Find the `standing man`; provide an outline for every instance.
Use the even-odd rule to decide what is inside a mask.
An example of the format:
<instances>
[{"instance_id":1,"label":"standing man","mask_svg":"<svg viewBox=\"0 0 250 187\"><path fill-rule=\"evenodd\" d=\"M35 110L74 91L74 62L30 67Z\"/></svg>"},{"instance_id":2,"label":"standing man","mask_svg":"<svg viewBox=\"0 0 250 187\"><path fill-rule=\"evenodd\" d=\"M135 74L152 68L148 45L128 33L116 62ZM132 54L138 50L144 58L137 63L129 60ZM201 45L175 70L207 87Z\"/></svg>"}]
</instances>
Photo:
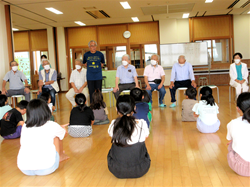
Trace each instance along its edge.
<instances>
[{"instance_id":1,"label":"standing man","mask_svg":"<svg viewBox=\"0 0 250 187\"><path fill-rule=\"evenodd\" d=\"M117 68L115 85L116 85L113 91L116 101L122 91L125 90L130 90L134 88L135 87L139 87L138 84L137 74L136 70L134 66L130 64L130 58L128 54L126 54L122 56L122 65L121 65Z\"/></svg>"},{"instance_id":2,"label":"standing man","mask_svg":"<svg viewBox=\"0 0 250 187\"><path fill-rule=\"evenodd\" d=\"M45 92L45 93L49 93L51 96L51 101L53 105L53 110L55 107L55 93L59 91L59 87L57 81L57 73L55 69L50 68L50 65L49 60L45 59L43 60L42 61L43 67L44 69L39 72L39 84L38 82L39 89L37 95L38 93L38 98L40 98L41 94Z\"/></svg>"},{"instance_id":3,"label":"standing man","mask_svg":"<svg viewBox=\"0 0 250 187\"><path fill-rule=\"evenodd\" d=\"M151 61L150 62L151 64L146 66L144 72L144 79L146 86L146 90L150 97L150 101L152 104L152 91L156 90L159 91L160 94L159 99L159 107L166 107L166 106L163 102L164 97L166 93L166 91L164 87L165 75L165 73L162 67L158 64L159 62L159 57L157 54L153 54L151 57Z\"/></svg>"},{"instance_id":4,"label":"standing man","mask_svg":"<svg viewBox=\"0 0 250 187\"><path fill-rule=\"evenodd\" d=\"M176 107L176 101L175 94L177 89L181 87L187 87L187 88L192 86L192 87L196 88L196 86L194 74L192 66L190 63L186 62L185 56L184 55L180 55L178 59L178 63L175 63L172 68L170 83L169 90L170 88L171 99L172 105L171 103L170 108Z\"/></svg>"},{"instance_id":5,"label":"standing man","mask_svg":"<svg viewBox=\"0 0 250 187\"><path fill-rule=\"evenodd\" d=\"M76 59L75 62L75 67L76 69L72 71L70 78L70 81L69 81L72 87L66 94L66 98L71 102L72 106L74 106L76 105L74 97L76 94L83 93L88 99L89 93L88 95L87 82L86 73L86 69L82 67L82 60L80 59Z\"/></svg>"},{"instance_id":6,"label":"standing man","mask_svg":"<svg viewBox=\"0 0 250 187\"><path fill-rule=\"evenodd\" d=\"M30 101L30 91L28 87L28 82L26 77L22 72L18 70L18 63L15 61L11 61L10 64L11 70L8 72L6 74L3 80L2 89L2 94L7 95L5 96L10 97L14 95L24 95L26 101ZM9 82L9 90L7 91L5 87L6 86L6 82ZM23 82L25 82L25 87L23 83Z\"/></svg>"},{"instance_id":7,"label":"standing man","mask_svg":"<svg viewBox=\"0 0 250 187\"><path fill-rule=\"evenodd\" d=\"M83 63L87 68L87 82L89 90L90 99L90 103L92 103L92 95L98 88L101 92L102 88L102 68L105 63L104 56L101 52L96 50L97 46L97 42L93 40L91 40L88 44L90 51L85 53L83 57Z\"/></svg>"}]
</instances>

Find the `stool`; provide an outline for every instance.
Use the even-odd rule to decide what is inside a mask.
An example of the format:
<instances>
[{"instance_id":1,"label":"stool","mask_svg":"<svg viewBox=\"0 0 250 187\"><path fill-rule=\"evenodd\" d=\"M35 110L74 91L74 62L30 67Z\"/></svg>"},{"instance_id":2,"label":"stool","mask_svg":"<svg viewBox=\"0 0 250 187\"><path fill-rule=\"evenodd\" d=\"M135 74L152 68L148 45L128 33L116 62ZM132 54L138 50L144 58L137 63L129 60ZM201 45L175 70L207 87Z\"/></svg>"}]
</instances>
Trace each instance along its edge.
<instances>
[{"instance_id":1,"label":"stool","mask_svg":"<svg viewBox=\"0 0 250 187\"><path fill-rule=\"evenodd\" d=\"M141 80L138 80L138 82L140 86L141 90L142 88Z\"/></svg>"},{"instance_id":2,"label":"stool","mask_svg":"<svg viewBox=\"0 0 250 187\"><path fill-rule=\"evenodd\" d=\"M177 106L179 102L179 91L183 91L187 90L187 87L181 87L176 90L177 92L177 100L176 98L177 102Z\"/></svg>"},{"instance_id":3,"label":"stool","mask_svg":"<svg viewBox=\"0 0 250 187\"><path fill-rule=\"evenodd\" d=\"M37 98L37 94L38 90L30 90L31 95L32 94L36 94L36 98Z\"/></svg>"},{"instance_id":4,"label":"stool","mask_svg":"<svg viewBox=\"0 0 250 187\"><path fill-rule=\"evenodd\" d=\"M112 106L114 106L114 97L112 97L113 93L112 95L111 93L113 90L113 88L104 88L106 89L102 89L102 93L109 93L110 107L111 107L111 96L113 101L113 105Z\"/></svg>"},{"instance_id":5,"label":"stool","mask_svg":"<svg viewBox=\"0 0 250 187\"><path fill-rule=\"evenodd\" d=\"M120 93L123 93L123 95L127 93L131 94L130 93L130 90L124 90Z\"/></svg>"},{"instance_id":6,"label":"stool","mask_svg":"<svg viewBox=\"0 0 250 187\"><path fill-rule=\"evenodd\" d=\"M22 98L20 99L24 100L22 99L26 97L23 95L15 95L11 96L11 102L13 97L13 103L15 109L15 103L16 103L15 99Z\"/></svg>"},{"instance_id":7,"label":"stool","mask_svg":"<svg viewBox=\"0 0 250 187\"><path fill-rule=\"evenodd\" d=\"M102 87L106 88L106 76L103 76L102 79Z\"/></svg>"},{"instance_id":8,"label":"stool","mask_svg":"<svg viewBox=\"0 0 250 187\"><path fill-rule=\"evenodd\" d=\"M235 102L236 100L236 96L237 98L236 94L236 90L235 87L232 87L230 84L229 87L229 102L231 102L231 88L233 88L235 89Z\"/></svg>"},{"instance_id":9,"label":"stool","mask_svg":"<svg viewBox=\"0 0 250 187\"><path fill-rule=\"evenodd\" d=\"M218 102L219 104L219 88L217 86L213 85L206 85L212 89L215 89L216 87L217 91ZM205 86L200 86L198 90L198 100L199 102L200 89Z\"/></svg>"},{"instance_id":10,"label":"stool","mask_svg":"<svg viewBox=\"0 0 250 187\"><path fill-rule=\"evenodd\" d=\"M159 91L156 90L156 89L152 90L157 92L158 99L157 101L158 103L158 107L159 105Z\"/></svg>"},{"instance_id":11,"label":"stool","mask_svg":"<svg viewBox=\"0 0 250 187\"><path fill-rule=\"evenodd\" d=\"M55 98L56 101L57 99L57 103L55 103L56 105L56 111L58 107L59 110L60 108L59 97L58 93L55 93L56 100ZM58 105L58 106L57 107L57 105Z\"/></svg>"},{"instance_id":12,"label":"stool","mask_svg":"<svg viewBox=\"0 0 250 187\"><path fill-rule=\"evenodd\" d=\"M208 84L207 77L200 77L199 80L199 86L209 85Z\"/></svg>"}]
</instances>

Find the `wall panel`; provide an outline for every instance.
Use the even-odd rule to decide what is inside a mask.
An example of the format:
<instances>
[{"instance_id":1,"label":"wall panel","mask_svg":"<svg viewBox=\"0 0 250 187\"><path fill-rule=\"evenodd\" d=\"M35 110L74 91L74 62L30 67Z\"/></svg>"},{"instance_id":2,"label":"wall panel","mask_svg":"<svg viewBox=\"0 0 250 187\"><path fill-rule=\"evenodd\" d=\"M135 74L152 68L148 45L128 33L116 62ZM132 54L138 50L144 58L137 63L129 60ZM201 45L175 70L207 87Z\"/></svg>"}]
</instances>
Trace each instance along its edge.
<instances>
[{"instance_id":1,"label":"wall panel","mask_svg":"<svg viewBox=\"0 0 250 187\"><path fill-rule=\"evenodd\" d=\"M17 51L29 51L29 38L28 31L17 31L19 32L14 32L14 50Z\"/></svg>"},{"instance_id":2,"label":"wall panel","mask_svg":"<svg viewBox=\"0 0 250 187\"><path fill-rule=\"evenodd\" d=\"M95 26L91 27L93 26L89 27L81 27L71 28L67 28L68 38L69 46L70 48L79 47L87 47L90 40L97 40L97 33L96 28Z\"/></svg>"},{"instance_id":3,"label":"wall panel","mask_svg":"<svg viewBox=\"0 0 250 187\"><path fill-rule=\"evenodd\" d=\"M135 23L129 24L128 29L131 33L130 42L130 44L139 44L154 43L158 43L159 41L159 26L158 22L147 22L145 23Z\"/></svg>"},{"instance_id":4,"label":"wall panel","mask_svg":"<svg viewBox=\"0 0 250 187\"><path fill-rule=\"evenodd\" d=\"M127 40L123 37L123 34L126 30L126 25L124 24L120 24L122 25L112 25L98 26L98 30L99 42L100 45L104 45L117 44L122 44L126 45L127 44Z\"/></svg>"}]
</instances>

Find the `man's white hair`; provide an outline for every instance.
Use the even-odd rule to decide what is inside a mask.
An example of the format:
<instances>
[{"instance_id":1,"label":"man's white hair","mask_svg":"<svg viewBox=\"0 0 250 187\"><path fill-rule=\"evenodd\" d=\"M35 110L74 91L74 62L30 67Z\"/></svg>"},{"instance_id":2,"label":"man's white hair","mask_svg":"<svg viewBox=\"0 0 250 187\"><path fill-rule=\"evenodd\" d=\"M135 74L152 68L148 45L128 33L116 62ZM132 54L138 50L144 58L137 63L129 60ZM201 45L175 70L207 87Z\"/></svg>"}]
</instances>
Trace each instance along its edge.
<instances>
[{"instance_id":1,"label":"man's white hair","mask_svg":"<svg viewBox=\"0 0 250 187\"><path fill-rule=\"evenodd\" d=\"M49 64L50 63L48 59L42 59L42 66L46 60Z\"/></svg>"},{"instance_id":2,"label":"man's white hair","mask_svg":"<svg viewBox=\"0 0 250 187\"><path fill-rule=\"evenodd\" d=\"M90 47L90 45L92 42L95 43L96 47L97 46L97 42L95 40L91 40L90 42L89 40L88 47Z\"/></svg>"},{"instance_id":3,"label":"man's white hair","mask_svg":"<svg viewBox=\"0 0 250 187\"><path fill-rule=\"evenodd\" d=\"M150 56L152 57L150 58L151 60L153 56L157 56L158 62L160 60L160 56L158 54L154 54Z\"/></svg>"},{"instance_id":4,"label":"man's white hair","mask_svg":"<svg viewBox=\"0 0 250 187\"><path fill-rule=\"evenodd\" d=\"M81 59L75 59L75 62L78 61L82 64L83 64L83 60Z\"/></svg>"},{"instance_id":5,"label":"man's white hair","mask_svg":"<svg viewBox=\"0 0 250 187\"><path fill-rule=\"evenodd\" d=\"M178 59L180 59L182 57L186 60L184 55L180 55Z\"/></svg>"},{"instance_id":6,"label":"man's white hair","mask_svg":"<svg viewBox=\"0 0 250 187\"><path fill-rule=\"evenodd\" d=\"M130 60L130 56L127 54L125 54L121 57L124 58L122 57L127 57L128 59L129 60Z\"/></svg>"}]
</instances>

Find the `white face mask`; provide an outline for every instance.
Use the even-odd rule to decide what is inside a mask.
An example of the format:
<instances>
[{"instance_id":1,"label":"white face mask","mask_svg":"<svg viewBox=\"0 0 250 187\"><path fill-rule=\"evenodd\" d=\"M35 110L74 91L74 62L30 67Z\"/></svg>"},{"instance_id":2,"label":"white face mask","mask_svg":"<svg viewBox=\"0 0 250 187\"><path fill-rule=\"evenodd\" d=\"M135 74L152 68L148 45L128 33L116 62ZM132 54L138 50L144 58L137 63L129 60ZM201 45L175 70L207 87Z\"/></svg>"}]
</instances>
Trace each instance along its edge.
<instances>
[{"instance_id":1,"label":"white face mask","mask_svg":"<svg viewBox=\"0 0 250 187\"><path fill-rule=\"evenodd\" d=\"M44 68L45 70L49 70L50 69L50 65L45 65Z\"/></svg>"},{"instance_id":2,"label":"white face mask","mask_svg":"<svg viewBox=\"0 0 250 187\"><path fill-rule=\"evenodd\" d=\"M239 59L234 59L234 61L236 64L240 63L241 60Z\"/></svg>"},{"instance_id":3,"label":"white face mask","mask_svg":"<svg viewBox=\"0 0 250 187\"><path fill-rule=\"evenodd\" d=\"M17 71L18 70L18 66L13 66L12 69L13 71Z\"/></svg>"},{"instance_id":4,"label":"white face mask","mask_svg":"<svg viewBox=\"0 0 250 187\"><path fill-rule=\"evenodd\" d=\"M81 66L79 65L75 65L75 67L77 70L81 69Z\"/></svg>"},{"instance_id":5,"label":"white face mask","mask_svg":"<svg viewBox=\"0 0 250 187\"><path fill-rule=\"evenodd\" d=\"M182 64L179 63L179 64L182 68L185 64L186 63Z\"/></svg>"},{"instance_id":6,"label":"white face mask","mask_svg":"<svg viewBox=\"0 0 250 187\"><path fill-rule=\"evenodd\" d=\"M157 61L153 60L151 60L151 65L156 65L157 63Z\"/></svg>"},{"instance_id":7,"label":"white face mask","mask_svg":"<svg viewBox=\"0 0 250 187\"><path fill-rule=\"evenodd\" d=\"M128 64L128 62L126 61L122 61L122 65L125 66L129 65Z\"/></svg>"}]
</instances>

